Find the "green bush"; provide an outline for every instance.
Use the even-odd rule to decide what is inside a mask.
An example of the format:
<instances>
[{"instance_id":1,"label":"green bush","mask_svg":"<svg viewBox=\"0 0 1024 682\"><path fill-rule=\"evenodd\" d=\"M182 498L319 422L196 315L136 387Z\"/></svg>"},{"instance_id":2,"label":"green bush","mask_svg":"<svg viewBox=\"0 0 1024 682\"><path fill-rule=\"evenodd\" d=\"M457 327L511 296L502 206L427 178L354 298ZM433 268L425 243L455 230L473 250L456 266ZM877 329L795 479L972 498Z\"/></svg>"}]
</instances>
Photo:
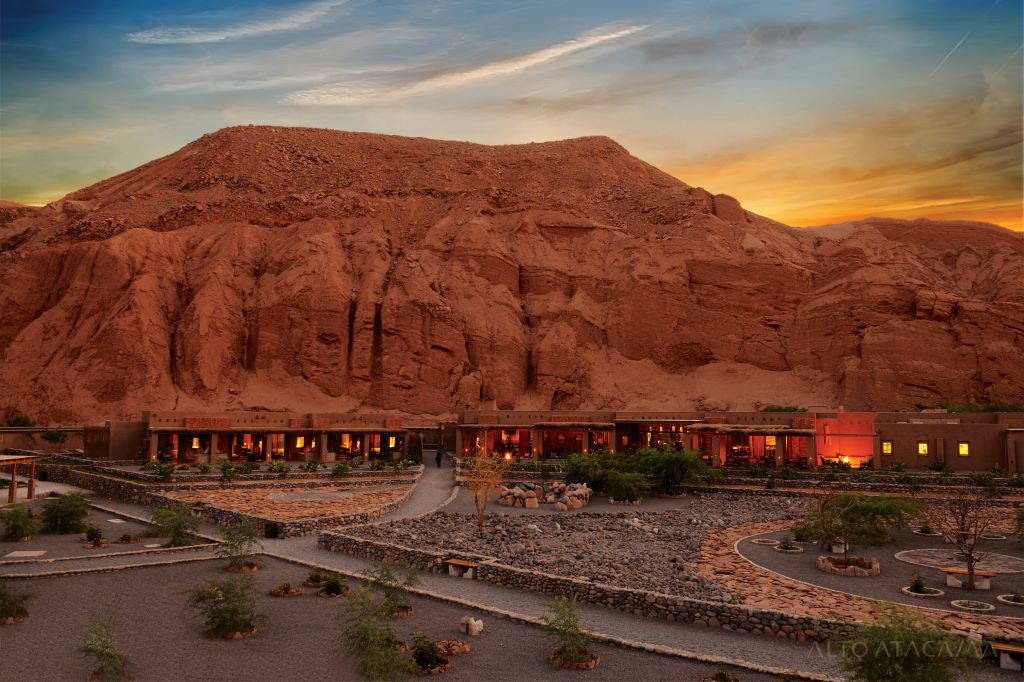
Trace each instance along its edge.
<instances>
[{"instance_id":1,"label":"green bush","mask_svg":"<svg viewBox=\"0 0 1024 682\"><path fill-rule=\"evenodd\" d=\"M888 465L887 470L889 471L898 473L906 471L907 467L906 463L898 461L892 463Z\"/></svg>"},{"instance_id":2,"label":"green bush","mask_svg":"<svg viewBox=\"0 0 1024 682\"><path fill-rule=\"evenodd\" d=\"M427 671L448 663L448 659L442 655L435 640L421 633L415 633L412 638L411 657L416 667L421 671Z\"/></svg>"},{"instance_id":3,"label":"green bush","mask_svg":"<svg viewBox=\"0 0 1024 682\"><path fill-rule=\"evenodd\" d=\"M128 657L119 651L117 647L112 620L97 619L89 623L89 634L83 641L79 651L95 659L92 669L91 679L107 682L117 682L130 679L127 671L128 663Z\"/></svg>"},{"instance_id":4,"label":"green bush","mask_svg":"<svg viewBox=\"0 0 1024 682\"><path fill-rule=\"evenodd\" d=\"M383 598L366 585L360 585L355 591L346 611L339 621L342 627L341 637L343 648L356 659L358 671L363 678L372 682L393 682L404 678L410 667L410 658L399 652L399 644L395 631L385 622L388 617L383 611Z\"/></svg>"},{"instance_id":5,"label":"green bush","mask_svg":"<svg viewBox=\"0 0 1024 682\"><path fill-rule=\"evenodd\" d=\"M813 542L815 538L814 530L803 523L797 523L792 527L793 539L797 542Z\"/></svg>"},{"instance_id":6,"label":"green bush","mask_svg":"<svg viewBox=\"0 0 1024 682\"><path fill-rule=\"evenodd\" d=\"M103 532L99 527L90 524L85 527L85 536L86 540L95 546L99 546L103 540Z\"/></svg>"},{"instance_id":7,"label":"green bush","mask_svg":"<svg viewBox=\"0 0 1024 682\"><path fill-rule=\"evenodd\" d=\"M640 500L646 487L646 482L641 474L635 473L627 473L616 471L609 471L606 478L607 491L615 501L633 501Z\"/></svg>"},{"instance_id":8,"label":"green bush","mask_svg":"<svg viewBox=\"0 0 1024 682\"><path fill-rule=\"evenodd\" d=\"M272 461L267 464L267 472L277 474L279 478L286 478L290 471L290 466L286 463L282 461Z\"/></svg>"},{"instance_id":9,"label":"green bush","mask_svg":"<svg viewBox=\"0 0 1024 682\"><path fill-rule=\"evenodd\" d=\"M238 570L247 567L257 567L261 563L257 560L256 553L262 549L259 528L254 520L246 518L235 524L221 526L223 537L217 551L218 556L229 559L229 568Z\"/></svg>"},{"instance_id":10,"label":"green bush","mask_svg":"<svg viewBox=\"0 0 1024 682\"><path fill-rule=\"evenodd\" d=\"M217 466L221 474L220 478L221 482L226 483L233 481L239 472L239 468L236 464L225 458L220 458L218 462Z\"/></svg>"},{"instance_id":11,"label":"green bush","mask_svg":"<svg viewBox=\"0 0 1024 682\"><path fill-rule=\"evenodd\" d=\"M841 657L843 667L853 675L853 679L865 682L951 682L962 679L970 663L979 659L979 652L975 644L953 634L939 623L908 608L892 607L877 623L860 625L851 638L842 644Z\"/></svg>"},{"instance_id":12,"label":"green bush","mask_svg":"<svg viewBox=\"0 0 1024 682\"><path fill-rule=\"evenodd\" d=\"M779 469L778 474L778 478L785 481L791 481L799 479L799 473L794 469L790 467L786 466Z\"/></svg>"},{"instance_id":13,"label":"green bush","mask_svg":"<svg viewBox=\"0 0 1024 682\"><path fill-rule=\"evenodd\" d=\"M924 594L926 589L925 581L924 581L923 577L916 574L909 587L909 591L918 594Z\"/></svg>"},{"instance_id":14,"label":"green bush","mask_svg":"<svg viewBox=\"0 0 1024 682\"><path fill-rule=\"evenodd\" d=\"M10 591L4 583L0 583L0 619L12 618L19 619L27 617L28 613L25 603L31 596L27 594L17 594Z\"/></svg>"},{"instance_id":15,"label":"green bush","mask_svg":"<svg viewBox=\"0 0 1024 682\"><path fill-rule=\"evenodd\" d=\"M168 537L165 547L178 547L189 546L196 543L195 535L198 531L200 524L200 520L192 514L190 509L184 505L177 505L170 507L153 509L152 514L153 528L147 533L156 537Z\"/></svg>"},{"instance_id":16,"label":"green bush","mask_svg":"<svg viewBox=\"0 0 1024 682\"><path fill-rule=\"evenodd\" d=\"M348 586L345 581L339 574L332 574L324 575L320 580L321 592L330 596L340 596L348 593Z\"/></svg>"},{"instance_id":17,"label":"green bush","mask_svg":"<svg viewBox=\"0 0 1024 682\"><path fill-rule=\"evenodd\" d=\"M207 463L199 463L196 467L198 473L203 474L208 474L212 472L213 466Z\"/></svg>"},{"instance_id":18,"label":"green bush","mask_svg":"<svg viewBox=\"0 0 1024 682\"><path fill-rule=\"evenodd\" d=\"M564 661L574 663L582 663L587 661L591 656L588 645L592 639L591 635L583 629L576 613L577 603L575 597L561 595L555 598L550 607L553 617L542 617L543 627L555 636L557 643L556 653Z\"/></svg>"},{"instance_id":19,"label":"green bush","mask_svg":"<svg viewBox=\"0 0 1024 682\"><path fill-rule=\"evenodd\" d=\"M858 493L842 493L820 499L815 506L807 515L802 523L808 530L809 535L816 540L829 544L844 542L847 549L853 544L874 545L884 544L892 539L892 530L903 526L909 518L920 513L920 507L910 499L896 496L868 496Z\"/></svg>"},{"instance_id":20,"label":"green bush","mask_svg":"<svg viewBox=\"0 0 1024 682\"><path fill-rule=\"evenodd\" d=\"M88 511L89 502L87 497L81 493L66 493L46 502L43 509L43 527L46 532L63 534L83 532Z\"/></svg>"},{"instance_id":21,"label":"green bush","mask_svg":"<svg viewBox=\"0 0 1024 682\"><path fill-rule=\"evenodd\" d=\"M207 627L212 634L221 637L231 637L236 632L245 634L253 630L264 620L264 616L257 610L254 592L254 583L250 575L239 575L223 580L212 580L191 590L188 602L189 606L199 611Z\"/></svg>"},{"instance_id":22,"label":"green bush","mask_svg":"<svg viewBox=\"0 0 1024 682\"><path fill-rule=\"evenodd\" d=\"M331 472L331 477L343 478L349 475L352 468L350 464L346 462L336 462Z\"/></svg>"},{"instance_id":23,"label":"green bush","mask_svg":"<svg viewBox=\"0 0 1024 682\"><path fill-rule=\"evenodd\" d=\"M19 541L39 531L41 524L33 518L30 510L26 505L18 503L11 506L0 513L0 521L4 528L3 541Z\"/></svg>"},{"instance_id":24,"label":"green bush","mask_svg":"<svg viewBox=\"0 0 1024 682\"><path fill-rule=\"evenodd\" d=\"M562 466L565 483L583 483L594 490L601 491L605 490L605 479L607 471L607 466L602 455L594 454L575 453L570 455L565 461Z\"/></svg>"},{"instance_id":25,"label":"green bush","mask_svg":"<svg viewBox=\"0 0 1024 682\"><path fill-rule=\"evenodd\" d=\"M36 422L27 416L14 411L6 418L6 427L32 427L36 425Z\"/></svg>"},{"instance_id":26,"label":"green bush","mask_svg":"<svg viewBox=\"0 0 1024 682\"><path fill-rule=\"evenodd\" d=\"M238 472L242 474L250 474L259 470L261 466L260 463L246 460L236 464Z\"/></svg>"},{"instance_id":27,"label":"green bush","mask_svg":"<svg viewBox=\"0 0 1024 682\"><path fill-rule=\"evenodd\" d=\"M382 594L381 605L382 613L388 617L394 617L401 609L408 608L408 590L419 584L419 577L414 568L407 566L401 566L396 569L386 563L380 563L362 572Z\"/></svg>"},{"instance_id":28,"label":"green bush","mask_svg":"<svg viewBox=\"0 0 1024 682\"><path fill-rule=\"evenodd\" d=\"M63 444L67 438L67 433L58 429L51 429L44 432L41 436L42 439L55 447L55 448Z\"/></svg>"},{"instance_id":29,"label":"green bush","mask_svg":"<svg viewBox=\"0 0 1024 682\"><path fill-rule=\"evenodd\" d=\"M322 464L317 461L310 461L305 463L301 466L301 470L307 473L316 473L322 468Z\"/></svg>"},{"instance_id":30,"label":"green bush","mask_svg":"<svg viewBox=\"0 0 1024 682\"><path fill-rule=\"evenodd\" d=\"M638 451L637 456L642 472L648 476L658 491L669 494L675 493L682 485L702 485L709 476L709 468L696 452L687 450L679 451L664 446L658 449L646 448Z\"/></svg>"},{"instance_id":31,"label":"green bush","mask_svg":"<svg viewBox=\"0 0 1024 682\"><path fill-rule=\"evenodd\" d=\"M176 469L175 465L170 463L164 464L158 464L151 469L158 482L171 482Z\"/></svg>"},{"instance_id":32,"label":"green bush","mask_svg":"<svg viewBox=\"0 0 1024 682\"><path fill-rule=\"evenodd\" d=\"M371 461L369 467L371 471L383 471L386 466L385 462L379 460Z\"/></svg>"},{"instance_id":33,"label":"green bush","mask_svg":"<svg viewBox=\"0 0 1024 682\"><path fill-rule=\"evenodd\" d=\"M147 461L140 467L140 471L153 471L162 464L157 460L153 459Z\"/></svg>"}]
</instances>

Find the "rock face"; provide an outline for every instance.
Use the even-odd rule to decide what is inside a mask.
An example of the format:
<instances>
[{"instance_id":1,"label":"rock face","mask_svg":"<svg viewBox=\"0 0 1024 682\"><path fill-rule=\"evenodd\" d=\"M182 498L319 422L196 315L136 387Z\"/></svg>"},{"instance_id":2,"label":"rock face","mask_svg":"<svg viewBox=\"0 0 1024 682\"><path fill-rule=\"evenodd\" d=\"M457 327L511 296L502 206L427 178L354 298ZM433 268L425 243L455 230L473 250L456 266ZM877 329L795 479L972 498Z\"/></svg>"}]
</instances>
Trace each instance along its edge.
<instances>
[{"instance_id":1,"label":"rock face","mask_svg":"<svg viewBox=\"0 0 1024 682\"><path fill-rule=\"evenodd\" d=\"M44 208L0 209L0 414L13 408L48 419L114 418L152 409L288 408L308 411L383 410L440 415L484 404L507 408L754 408L760 403L839 404L848 408L909 408L951 403L1024 401L1024 260L1021 236L989 224L878 220L803 230L789 228L744 210L735 199L688 186L633 157L607 137L500 147L310 129L241 127L209 134L177 152L68 196Z\"/></svg>"}]
</instances>

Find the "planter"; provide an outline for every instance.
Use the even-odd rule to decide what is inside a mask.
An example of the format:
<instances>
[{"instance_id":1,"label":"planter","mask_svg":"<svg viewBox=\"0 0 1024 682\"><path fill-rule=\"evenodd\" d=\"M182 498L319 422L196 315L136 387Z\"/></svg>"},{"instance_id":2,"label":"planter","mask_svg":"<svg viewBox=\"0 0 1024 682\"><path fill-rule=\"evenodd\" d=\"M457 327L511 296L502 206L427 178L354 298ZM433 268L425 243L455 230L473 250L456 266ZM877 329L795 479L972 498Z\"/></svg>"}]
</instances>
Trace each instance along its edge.
<instances>
[{"instance_id":1,"label":"planter","mask_svg":"<svg viewBox=\"0 0 1024 682\"><path fill-rule=\"evenodd\" d=\"M790 554L801 554L805 552L804 548L800 547L795 547L785 548L780 545L773 546L772 550L779 553Z\"/></svg>"},{"instance_id":2,"label":"planter","mask_svg":"<svg viewBox=\"0 0 1024 682\"><path fill-rule=\"evenodd\" d=\"M94 549L105 548L109 547L109 543L104 540L98 543L87 542L82 545L84 549Z\"/></svg>"},{"instance_id":3,"label":"planter","mask_svg":"<svg viewBox=\"0 0 1024 682\"><path fill-rule=\"evenodd\" d=\"M902 595L903 594L910 597L927 599L928 598L939 598L944 596L944 591L936 588L925 587L923 592L913 592L908 585L901 588Z\"/></svg>"},{"instance_id":4,"label":"planter","mask_svg":"<svg viewBox=\"0 0 1024 682\"><path fill-rule=\"evenodd\" d=\"M235 573L249 573L257 571L261 568L260 564L256 562L246 561L240 566L228 565L226 570Z\"/></svg>"},{"instance_id":5,"label":"planter","mask_svg":"<svg viewBox=\"0 0 1024 682\"><path fill-rule=\"evenodd\" d=\"M0 620L0 625L12 625L16 624L21 623L28 620L30 616L26 616L20 617L7 617Z\"/></svg>"},{"instance_id":6,"label":"planter","mask_svg":"<svg viewBox=\"0 0 1024 682\"><path fill-rule=\"evenodd\" d=\"M987 613L994 610L995 606L986 602L971 600L951 600L949 605L958 610L974 613Z\"/></svg>"},{"instance_id":7,"label":"planter","mask_svg":"<svg viewBox=\"0 0 1024 682\"><path fill-rule=\"evenodd\" d=\"M751 540L752 544L768 546L776 546L780 544L780 540L765 538L759 538Z\"/></svg>"},{"instance_id":8,"label":"planter","mask_svg":"<svg viewBox=\"0 0 1024 682\"><path fill-rule=\"evenodd\" d=\"M277 597L292 597L304 595L304 589L300 587L289 586L286 590L283 585L273 588L270 592L271 595Z\"/></svg>"},{"instance_id":9,"label":"planter","mask_svg":"<svg viewBox=\"0 0 1024 682\"><path fill-rule=\"evenodd\" d=\"M455 656L462 655L471 651L471 644L455 638L439 640L435 643L442 655L449 656Z\"/></svg>"},{"instance_id":10,"label":"planter","mask_svg":"<svg viewBox=\"0 0 1024 682\"><path fill-rule=\"evenodd\" d=\"M1019 607L1024 607L1024 601L1013 601L1012 597L1015 596L1012 594L1006 594L1002 595L997 595L996 598L998 602L1008 605Z\"/></svg>"},{"instance_id":11,"label":"planter","mask_svg":"<svg viewBox=\"0 0 1024 682\"><path fill-rule=\"evenodd\" d=\"M1005 541L1007 538L1007 536L999 533L985 533L981 535L981 539L991 541Z\"/></svg>"},{"instance_id":12,"label":"planter","mask_svg":"<svg viewBox=\"0 0 1024 682\"><path fill-rule=\"evenodd\" d=\"M562 659L560 651L556 649L551 652L549 656L549 661L553 666L563 668L577 670L592 670L599 666L601 662L600 656L596 653L588 652L589 656L587 660L577 663L567 661Z\"/></svg>"},{"instance_id":13,"label":"planter","mask_svg":"<svg viewBox=\"0 0 1024 682\"><path fill-rule=\"evenodd\" d=\"M421 669L415 666L413 669L414 674L418 676L426 676L442 674L448 672L451 668L451 661L446 661L446 662L432 668L426 669Z\"/></svg>"},{"instance_id":14,"label":"planter","mask_svg":"<svg viewBox=\"0 0 1024 682\"><path fill-rule=\"evenodd\" d=\"M847 560L832 556L819 556L816 561L817 568L827 573L856 577L868 577L880 575L880 566L877 560L860 557L851 557Z\"/></svg>"},{"instance_id":15,"label":"planter","mask_svg":"<svg viewBox=\"0 0 1024 682\"><path fill-rule=\"evenodd\" d=\"M346 597L349 593L351 588L347 584L344 590L338 594L332 594L325 591L321 588L316 594L321 597L334 598Z\"/></svg>"},{"instance_id":16,"label":"planter","mask_svg":"<svg viewBox=\"0 0 1024 682\"><path fill-rule=\"evenodd\" d=\"M913 533L919 535L927 537L937 537L942 535L942 533L933 530L930 532L925 532L921 530L914 530Z\"/></svg>"}]
</instances>

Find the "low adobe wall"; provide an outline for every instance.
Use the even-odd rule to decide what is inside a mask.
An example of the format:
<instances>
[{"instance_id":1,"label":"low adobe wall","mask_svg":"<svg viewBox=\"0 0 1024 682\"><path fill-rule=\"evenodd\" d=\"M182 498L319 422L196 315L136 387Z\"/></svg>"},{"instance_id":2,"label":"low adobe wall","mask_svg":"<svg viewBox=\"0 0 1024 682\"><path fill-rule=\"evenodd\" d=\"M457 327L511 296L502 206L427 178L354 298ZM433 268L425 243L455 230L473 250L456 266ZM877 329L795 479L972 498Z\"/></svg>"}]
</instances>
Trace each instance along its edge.
<instances>
[{"instance_id":1,"label":"low adobe wall","mask_svg":"<svg viewBox=\"0 0 1024 682\"><path fill-rule=\"evenodd\" d=\"M356 537L340 531L323 531L318 538L318 549L340 552L382 562L407 564L417 569L435 573L445 571L445 559L457 558L479 563L477 578L496 584L556 595L574 595L578 600L601 605L636 615L676 622L697 623L732 631L762 634L786 639L822 641L833 638L841 639L850 635L855 627L849 622L820 619L766 610L751 606L713 602L680 596L619 587L535 571L530 571L498 563L495 558L463 552L442 552L418 549Z\"/></svg>"}]
</instances>

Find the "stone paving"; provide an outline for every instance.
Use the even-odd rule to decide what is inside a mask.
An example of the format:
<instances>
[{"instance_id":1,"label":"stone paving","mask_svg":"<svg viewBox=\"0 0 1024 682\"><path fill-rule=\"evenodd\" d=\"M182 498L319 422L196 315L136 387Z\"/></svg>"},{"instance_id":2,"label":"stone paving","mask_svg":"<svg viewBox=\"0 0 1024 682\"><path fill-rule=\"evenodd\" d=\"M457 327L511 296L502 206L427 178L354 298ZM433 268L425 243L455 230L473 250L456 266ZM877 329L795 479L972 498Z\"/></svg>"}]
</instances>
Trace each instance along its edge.
<instances>
[{"instance_id":1,"label":"stone paving","mask_svg":"<svg viewBox=\"0 0 1024 682\"><path fill-rule=\"evenodd\" d=\"M706 579L716 581L745 604L818 618L845 619L860 622L870 622L875 620L884 604L868 598L825 588L790 578L752 563L736 551L735 544L746 537L780 531L789 527L790 523L777 521L745 524L708 537L701 550L700 572ZM918 607L923 613L944 622L963 634L981 633L988 636L1024 642L1024 619L994 616L987 617Z\"/></svg>"},{"instance_id":2,"label":"stone paving","mask_svg":"<svg viewBox=\"0 0 1024 682\"><path fill-rule=\"evenodd\" d=\"M913 549L899 552L894 556L897 560L916 565L938 568L949 566L962 566L963 562L955 557L956 551L952 549ZM974 568L980 571L991 571L1001 574L1024 573L1024 559L992 552L984 551L978 553L981 558Z\"/></svg>"},{"instance_id":3,"label":"stone paving","mask_svg":"<svg viewBox=\"0 0 1024 682\"><path fill-rule=\"evenodd\" d=\"M175 491L165 492L165 496L191 504L201 503L224 510L278 521L287 521L317 517L326 517L375 511L388 504L400 499L412 489L407 485L384 486L368 488L362 487L357 488L340 485L295 491L283 491L272 488Z\"/></svg>"}]
</instances>

